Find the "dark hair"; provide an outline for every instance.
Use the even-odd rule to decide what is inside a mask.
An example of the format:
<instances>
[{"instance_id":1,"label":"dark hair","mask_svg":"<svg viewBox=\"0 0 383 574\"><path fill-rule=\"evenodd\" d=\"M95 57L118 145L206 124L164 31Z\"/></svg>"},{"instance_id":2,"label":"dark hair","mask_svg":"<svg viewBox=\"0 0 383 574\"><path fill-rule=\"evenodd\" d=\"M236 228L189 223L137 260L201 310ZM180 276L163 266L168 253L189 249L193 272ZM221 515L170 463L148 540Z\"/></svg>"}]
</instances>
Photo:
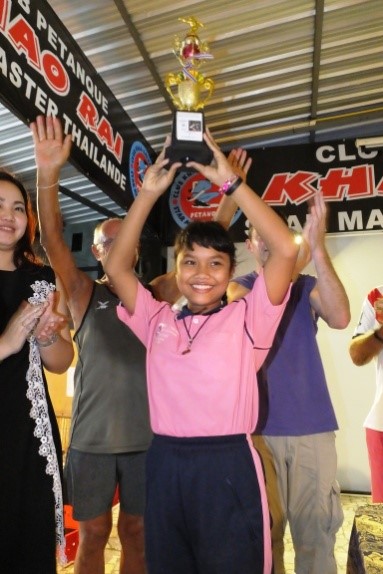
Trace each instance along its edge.
<instances>
[{"instance_id":1,"label":"dark hair","mask_svg":"<svg viewBox=\"0 0 383 574\"><path fill-rule=\"evenodd\" d=\"M175 241L174 252L175 259L183 249L193 250L193 243L206 248L212 248L220 252L227 253L229 256L231 270L235 267L236 262L235 253L235 246L226 229L220 223L213 221L207 222L191 222L182 230L178 234Z\"/></svg>"},{"instance_id":2,"label":"dark hair","mask_svg":"<svg viewBox=\"0 0 383 574\"><path fill-rule=\"evenodd\" d=\"M24 201L27 218L27 224L25 232L16 245L13 257L13 261L16 267L20 267L29 262L36 263L40 263L39 259L33 251L33 244L35 237L36 227L37 221L33 211L29 195L21 181L9 172L3 169L0 169L0 182L3 181L8 182L16 186L22 195Z\"/></svg>"}]
</instances>

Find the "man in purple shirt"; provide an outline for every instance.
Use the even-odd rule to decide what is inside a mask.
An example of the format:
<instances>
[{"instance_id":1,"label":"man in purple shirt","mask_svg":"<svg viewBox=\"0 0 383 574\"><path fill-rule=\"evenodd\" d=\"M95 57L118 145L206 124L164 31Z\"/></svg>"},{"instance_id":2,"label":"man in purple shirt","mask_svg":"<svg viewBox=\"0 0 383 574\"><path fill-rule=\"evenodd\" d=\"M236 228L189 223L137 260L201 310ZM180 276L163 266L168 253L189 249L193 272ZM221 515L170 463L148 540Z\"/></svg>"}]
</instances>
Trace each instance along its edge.
<instances>
[{"instance_id":1,"label":"man in purple shirt","mask_svg":"<svg viewBox=\"0 0 383 574\"><path fill-rule=\"evenodd\" d=\"M274 574L285 574L283 558L284 549L283 538L288 520L295 550L295 574L335 574L337 569L334 553L336 533L343 521L339 487L336 480L337 460L334 431L338 428L316 339L318 317L322 318L331 328L342 329L348 325L350 318L349 302L345 290L334 269L325 246L325 230L326 210L324 200L319 193L311 207L303 233L303 243L315 266L317 277L299 274L310 258L304 255L298 259L291 296L280 325L271 351L258 377L264 403L263 414L253 437L254 443L260 453L264 463L270 510L273 522L272 534ZM250 228L247 245L255 257L257 270L261 269L268 257L267 248L254 228ZM228 300L243 298L258 277L256 271L231 282L228 289Z\"/></svg>"}]
</instances>

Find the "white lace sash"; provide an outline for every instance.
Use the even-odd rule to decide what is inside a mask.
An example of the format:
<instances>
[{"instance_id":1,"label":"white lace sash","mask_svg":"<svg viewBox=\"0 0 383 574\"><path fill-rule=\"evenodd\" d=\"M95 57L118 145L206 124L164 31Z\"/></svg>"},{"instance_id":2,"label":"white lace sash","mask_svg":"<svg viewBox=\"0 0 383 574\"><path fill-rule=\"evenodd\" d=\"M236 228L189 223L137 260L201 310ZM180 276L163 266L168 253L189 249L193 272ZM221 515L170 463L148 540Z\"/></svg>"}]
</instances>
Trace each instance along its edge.
<instances>
[{"instance_id":1,"label":"white lace sash","mask_svg":"<svg viewBox=\"0 0 383 574\"><path fill-rule=\"evenodd\" d=\"M53 476L53 489L55 504L56 542L58 549L58 558L61 565L66 563L63 506L61 476L55 447L42 374L42 369L40 353L35 337L32 334L29 338L29 366L26 377L28 384L27 397L31 402L32 406L30 412L31 418L35 420L35 425L34 434L40 441L39 454L47 459L46 474ZM42 281L36 281L31 287L35 294L27 300L33 305L37 305L46 301L49 293L55 290L55 285L44 280Z\"/></svg>"}]
</instances>

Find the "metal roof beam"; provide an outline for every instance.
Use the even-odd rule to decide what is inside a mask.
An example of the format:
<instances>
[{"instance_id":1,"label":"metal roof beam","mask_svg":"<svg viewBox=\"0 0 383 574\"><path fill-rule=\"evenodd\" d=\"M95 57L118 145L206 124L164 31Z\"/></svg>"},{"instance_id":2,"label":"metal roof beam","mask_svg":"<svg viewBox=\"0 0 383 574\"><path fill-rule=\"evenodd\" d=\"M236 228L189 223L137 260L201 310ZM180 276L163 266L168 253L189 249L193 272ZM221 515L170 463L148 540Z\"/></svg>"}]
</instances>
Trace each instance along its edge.
<instances>
[{"instance_id":1,"label":"metal roof beam","mask_svg":"<svg viewBox=\"0 0 383 574\"><path fill-rule=\"evenodd\" d=\"M67 196L82 204L103 215L109 218L120 217L117 213L105 208L90 200L60 185L59 189L62 194Z\"/></svg>"},{"instance_id":2,"label":"metal roof beam","mask_svg":"<svg viewBox=\"0 0 383 574\"><path fill-rule=\"evenodd\" d=\"M320 68L323 30L324 6L324 0L316 0L315 7L314 37L313 44L313 58L312 81L311 110L311 119L312 123L311 132L311 136L315 135L316 120L317 116L318 103L319 81Z\"/></svg>"},{"instance_id":3,"label":"metal roof beam","mask_svg":"<svg viewBox=\"0 0 383 574\"><path fill-rule=\"evenodd\" d=\"M143 59L146 66L154 80L162 96L168 104L170 109L174 111L175 107L164 85L163 80L157 71L157 69L149 55L138 31L132 20L132 19L124 4L123 0L113 0L136 45Z\"/></svg>"}]
</instances>

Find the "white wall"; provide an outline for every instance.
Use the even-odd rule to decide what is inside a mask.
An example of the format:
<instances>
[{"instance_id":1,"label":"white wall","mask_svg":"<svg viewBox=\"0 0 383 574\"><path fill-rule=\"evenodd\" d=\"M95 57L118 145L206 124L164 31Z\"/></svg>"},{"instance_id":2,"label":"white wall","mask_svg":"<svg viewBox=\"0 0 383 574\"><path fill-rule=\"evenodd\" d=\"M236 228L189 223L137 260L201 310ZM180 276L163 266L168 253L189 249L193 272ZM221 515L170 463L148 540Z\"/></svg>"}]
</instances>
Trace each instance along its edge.
<instances>
[{"instance_id":1,"label":"white wall","mask_svg":"<svg viewBox=\"0 0 383 574\"><path fill-rule=\"evenodd\" d=\"M335 268L346 288L350 300L352 317L349 327L342 331L336 331L329 328L323 321L319 321L318 340L323 360L329 388L338 420L339 428L337 435L338 467L338 478L343 491L370 492L369 468L364 434L363 423L373 399L375 388L375 369L373 363L362 367L354 366L349 356L348 347L354 328L358 321L363 299L369 290L376 285L383 284L383 267L382 263L383 243L383 233L378 232L369 234L339 234L327 236L327 246ZM237 245L237 257L238 263L236 275L240 275L253 269L253 261L243 243ZM172 249L169 249L169 268L173 267ZM305 272L315 274L310 265Z\"/></svg>"},{"instance_id":2,"label":"white wall","mask_svg":"<svg viewBox=\"0 0 383 574\"><path fill-rule=\"evenodd\" d=\"M348 345L359 318L362 302L368 291L373 287L383 283L383 269L381 257L383 250L383 233L376 233L368 235L357 234L328 237L327 245L335 267L346 288L351 303L351 321L349 327L342 331L334 331L321 322L319 329L318 339L324 363L330 391L340 427L337 438L338 462L338 476L342 490L370 491L369 468L363 426L363 422L372 403L375 389L375 366L374 362L362 367L355 367L348 354Z\"/></svg>"}]
</instances>

